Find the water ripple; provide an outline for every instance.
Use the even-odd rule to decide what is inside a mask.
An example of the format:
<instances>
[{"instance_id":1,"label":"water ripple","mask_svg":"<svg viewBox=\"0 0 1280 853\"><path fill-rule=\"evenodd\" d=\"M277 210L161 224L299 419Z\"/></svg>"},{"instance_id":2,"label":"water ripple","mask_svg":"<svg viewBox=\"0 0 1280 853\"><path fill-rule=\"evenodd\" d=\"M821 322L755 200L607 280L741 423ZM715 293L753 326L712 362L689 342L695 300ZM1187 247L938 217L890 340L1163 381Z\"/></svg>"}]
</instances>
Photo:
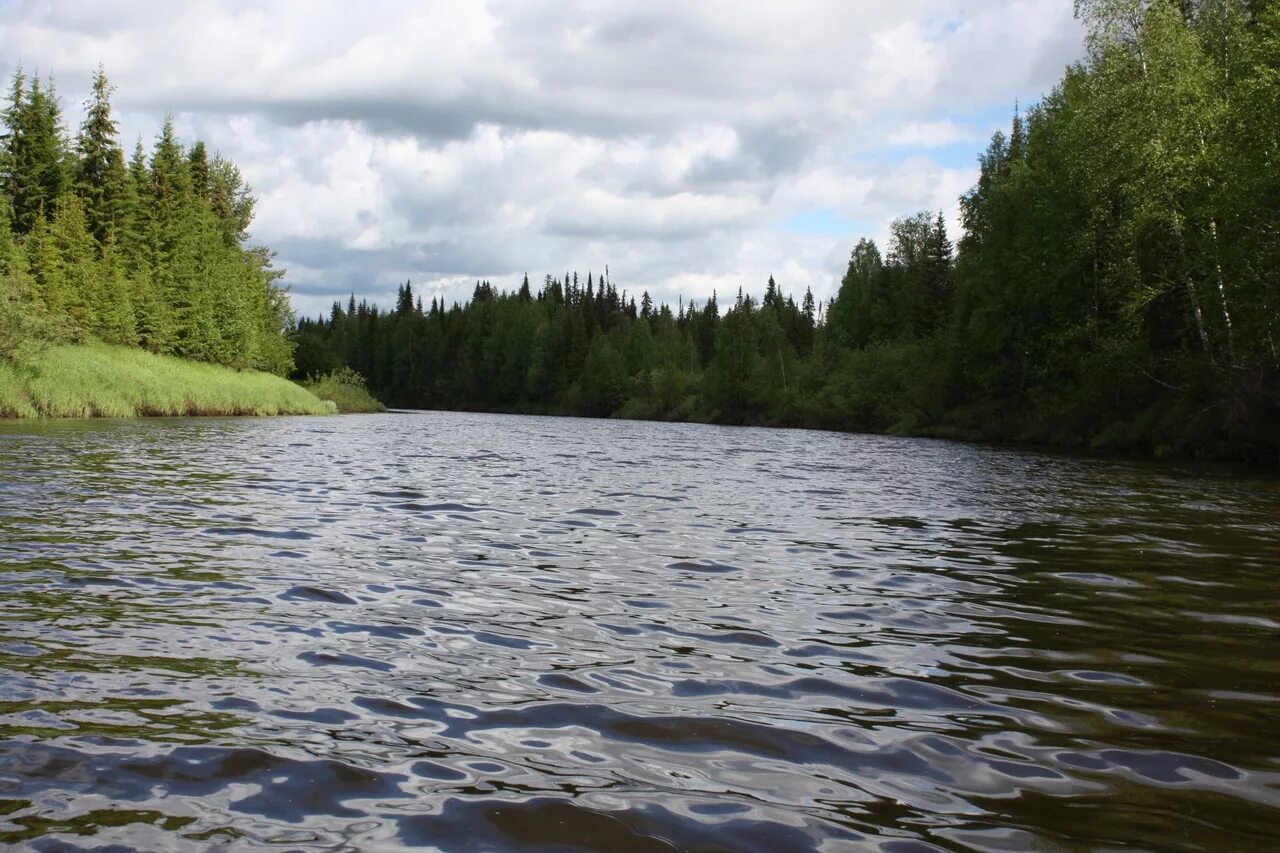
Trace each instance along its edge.
<instances>
[{"instance_id":1,"label":"water ripple","mask_svg":"<svg viewBox=\"0 0 1280 853\"><path fill-rule=\"evenodd\" d=\"M1273 586L1280 563L1280 483L1231 471L1076 459L917 440L713 427L428 413L389 417L0 424L0 844L44 849L261 847L649 850L934 850L1136 846L1163 849L1265 849L1280 824L1280 688Z\"/></svg>"}]
</instances>

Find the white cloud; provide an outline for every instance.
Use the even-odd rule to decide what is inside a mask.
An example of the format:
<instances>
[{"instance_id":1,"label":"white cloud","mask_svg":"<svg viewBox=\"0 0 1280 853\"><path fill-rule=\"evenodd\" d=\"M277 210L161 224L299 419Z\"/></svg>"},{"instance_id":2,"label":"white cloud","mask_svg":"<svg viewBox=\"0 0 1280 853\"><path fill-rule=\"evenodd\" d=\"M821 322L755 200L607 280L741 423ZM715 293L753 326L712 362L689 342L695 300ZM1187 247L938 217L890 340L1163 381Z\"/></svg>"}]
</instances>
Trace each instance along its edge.
<instances>
[{"instance_id":1,"label":"white cloud","mask_svg":"<svg viewBox=\"0 0 1280 853\"><path fill-rule=\"evenodd\" d=\"M897 147L934 148L946 146L958 142L975 141L973 133L950 120L940 120L908 122L892 132L888 140L889 144Z\"/></svg>"},{"instance_id":2,"label":"white cloud","mask_svg":"<svg viewBox=\"0 0 1280 853\"><path fill-rule=\"evenodd\" d=\"M312 314L348 291L385 301L407 277L423 292L465 299L477 277L511 288L522 274L610 268L619 285L670 300L760 289L770 272L797 297L809 285L820 299L833 293L857 234L810 234L780 226L799 213L828 210L882 241L893 217L920 209L944 209L955 227L955 199L974 179L973 161L950 162L956 143L974 142L971 119L1043 93L1082 50L1067 0L877 0L779 0L768 2L653 0L439 0L427 3L212 2L77 3L66 0L16 0L0 7L0 67L56 72L70 123L75 124L92 69L101 61L118 90L116 104L127 146L139 132L148 142L169 110L183 132L234 158L260 197L253 237L278 248L300 309ZM894 146L924 153L898 161Z\"/></svg>"}]
</instances>

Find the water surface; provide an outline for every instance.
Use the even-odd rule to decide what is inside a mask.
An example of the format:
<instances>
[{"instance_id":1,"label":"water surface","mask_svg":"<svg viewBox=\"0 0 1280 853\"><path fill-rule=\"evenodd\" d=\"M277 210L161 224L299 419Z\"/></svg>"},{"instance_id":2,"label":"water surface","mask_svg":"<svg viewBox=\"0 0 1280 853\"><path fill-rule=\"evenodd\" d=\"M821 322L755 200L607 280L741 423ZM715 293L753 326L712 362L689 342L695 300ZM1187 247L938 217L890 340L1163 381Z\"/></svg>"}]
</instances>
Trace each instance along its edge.
<instances>
[{"instance_id":1,"label":"water surface","mask_svg":"<svg viewBox=\"0 0 1280 853\"><path fill-rule=\"evenodd\" d=\"M1280 483L1236 472L1061 457L921 440L700 426L429 413L342 418L14 423L0 425L0 844L42 849L364 848L668 850L1265 849L1280 842Z\"/></svg>"}]
</instances>

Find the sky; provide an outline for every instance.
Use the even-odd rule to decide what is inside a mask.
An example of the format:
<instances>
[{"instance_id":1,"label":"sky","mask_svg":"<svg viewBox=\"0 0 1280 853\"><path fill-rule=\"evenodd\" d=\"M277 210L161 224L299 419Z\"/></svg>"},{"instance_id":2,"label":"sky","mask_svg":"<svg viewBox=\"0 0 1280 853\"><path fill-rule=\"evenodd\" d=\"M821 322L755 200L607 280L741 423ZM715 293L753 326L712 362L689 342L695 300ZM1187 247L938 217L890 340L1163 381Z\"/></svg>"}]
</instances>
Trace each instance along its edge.
<instances>
[{"instance_id":1,"label":"sky","mask_svg":"<svg viewBox=\"0 0 1280 853\"><path fill-rule=\"evenodd\" d=\"M69 129L78 126L92 71L101 64L117 89L113 101L127 151L139 135L149 147L167 113L186 142L198 139L237 162L259 200L251 241L276 249L297 312L313 317L350 293L389 306L405 280L427 299L466 300L478 278L513 290L527 271L535 285L546 275L605 270L620 289L671 303L762 292L769 275L798 299L808 286L821 301L835 294L855 242L865 235L884 245L893 218L920 210L943 211L958 238L957 198L976 181L977 158L994 131L1007 128L1016 104L1035 103L1084 52L1070 0L423 0L415 2L228 2L0 0L0 71L54 74Z\"/></svg>"}]
</instances>

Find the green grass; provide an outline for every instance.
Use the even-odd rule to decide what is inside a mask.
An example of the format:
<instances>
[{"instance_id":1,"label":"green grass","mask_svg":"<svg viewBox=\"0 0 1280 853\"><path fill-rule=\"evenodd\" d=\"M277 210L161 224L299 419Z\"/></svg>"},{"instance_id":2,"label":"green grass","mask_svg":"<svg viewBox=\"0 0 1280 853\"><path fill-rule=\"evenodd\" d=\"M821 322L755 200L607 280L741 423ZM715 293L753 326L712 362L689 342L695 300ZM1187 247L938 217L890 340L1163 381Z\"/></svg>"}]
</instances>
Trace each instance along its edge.
<instances>
[{"instance_id":1,"label":"green grass","mask_svg":"<svg viewBox=\"0 0 1280 853\"><path fill-rule=\"evenodd\" d=\"M52 346L10 361L0 361L0 417L127 417L146 416L323 414L336 412L336 407L281 377L254 371L242 371L150 353L142 350L97 344Z\"/></svg>"},{"instance_id":2,"label":"green grass","mask_svg":"<svg viewBox=\"0 0 1280 853\"><path fill-rule=\"evenodd\" d=\"M386 411L386 406L370 395L361 376L349 367L319 378L313 378L302 383L303 387L322 400L334 403L340 413L366 413Z\"/></svg>"}]
</instances>

